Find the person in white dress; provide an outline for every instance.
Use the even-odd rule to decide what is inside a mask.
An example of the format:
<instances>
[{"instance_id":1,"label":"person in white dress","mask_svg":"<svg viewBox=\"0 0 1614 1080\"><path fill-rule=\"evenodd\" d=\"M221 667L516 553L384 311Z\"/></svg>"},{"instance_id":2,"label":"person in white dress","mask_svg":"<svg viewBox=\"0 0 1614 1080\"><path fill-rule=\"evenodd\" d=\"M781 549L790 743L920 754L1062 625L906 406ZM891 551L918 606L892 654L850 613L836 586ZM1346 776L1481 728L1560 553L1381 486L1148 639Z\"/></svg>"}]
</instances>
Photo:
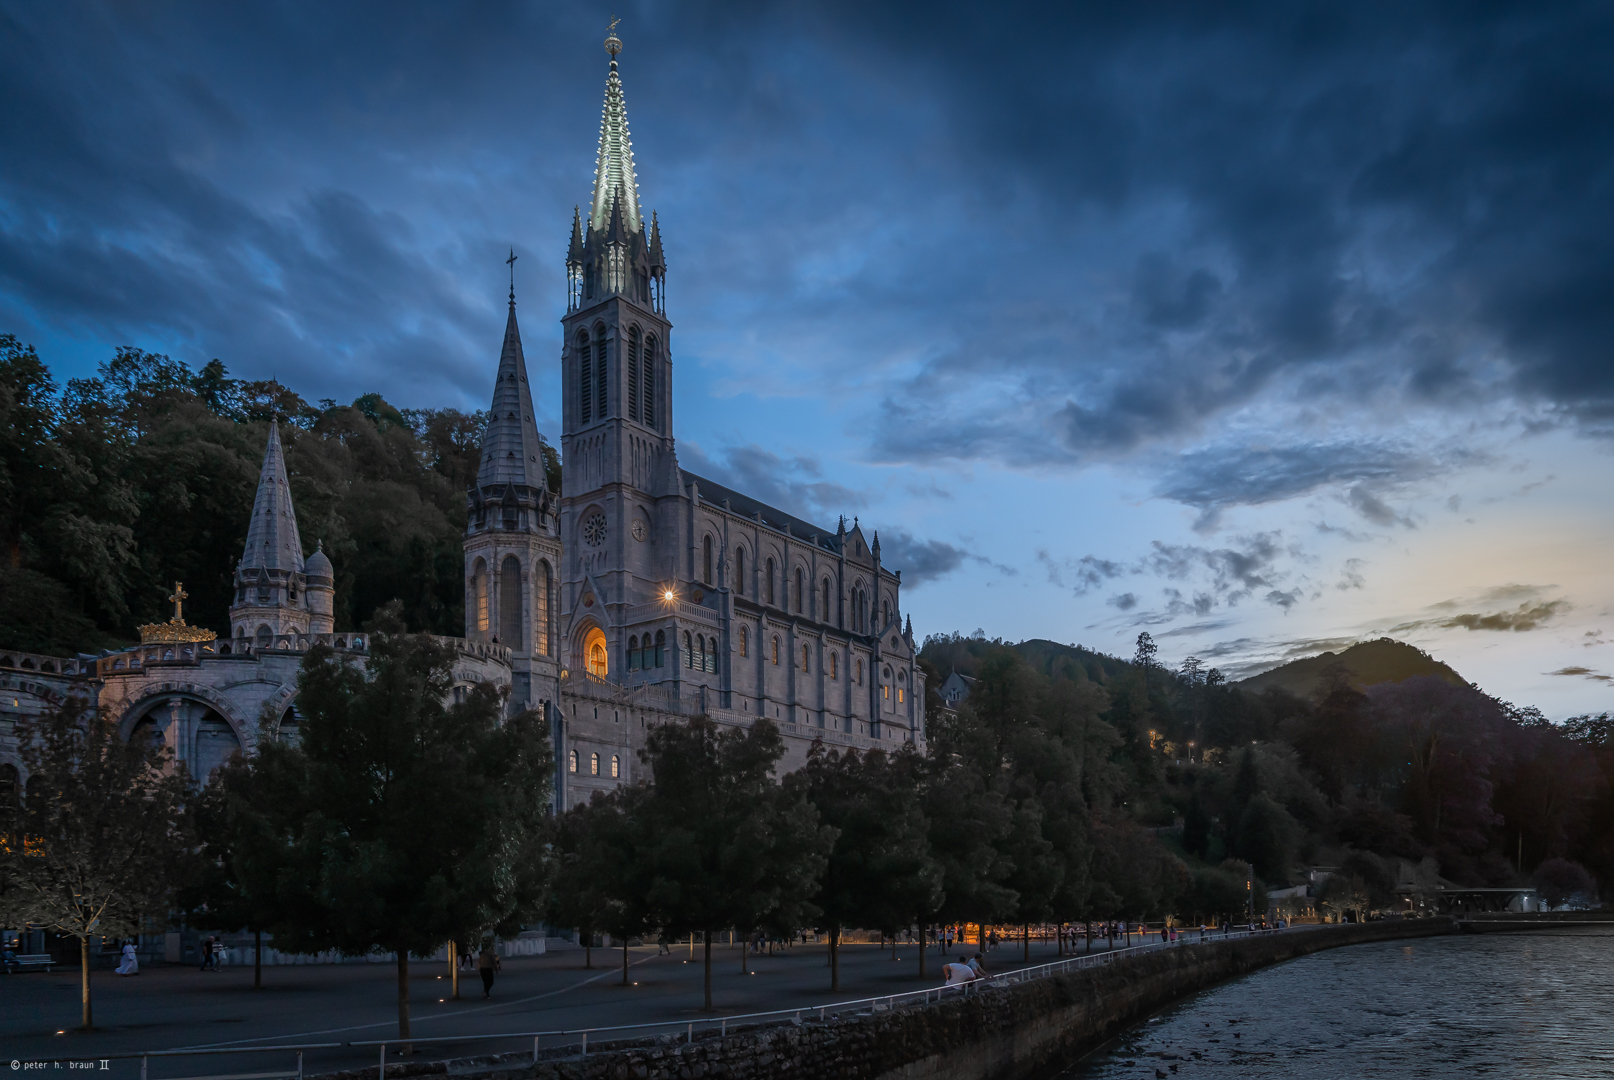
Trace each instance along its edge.
<instances>
[{"instance_id":1,"label":"person in white dress","mask_svg":"<svg viewBox=\"0 0 1614 1080\"><path fill-rule=\"evenodd\" d=\"M135 947L132 942L126 942L122 949L123 963L114 972L121 976L130 976L138 973L138 962Z\"/></svg>"}]
</instances>

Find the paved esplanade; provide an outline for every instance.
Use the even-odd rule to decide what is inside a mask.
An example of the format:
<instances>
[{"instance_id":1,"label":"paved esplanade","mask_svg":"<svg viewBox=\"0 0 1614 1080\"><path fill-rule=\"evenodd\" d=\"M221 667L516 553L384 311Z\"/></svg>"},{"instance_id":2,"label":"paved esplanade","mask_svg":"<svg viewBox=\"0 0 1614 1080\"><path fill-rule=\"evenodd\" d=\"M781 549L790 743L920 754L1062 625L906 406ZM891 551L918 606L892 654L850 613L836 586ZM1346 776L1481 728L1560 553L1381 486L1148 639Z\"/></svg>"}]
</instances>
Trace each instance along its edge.
<instances>
[{"instance_id":1,"label":"paved esplanade","mask_svg":"<svg viewBox=\"0 0 1614 1080\"><path fill-rule=\"evenodd\" d=\"M12 1060L91 1059L111 1054L205 1046L351 1041L396 1038L396 966L378 963L265 967L263 990L253 990L250 966L203 974L190 966L155 966L130 979L99 970L93 975L97 1031L87 1035L72 1030L79 1018L78 969L0 977L0 1069ZM594 950L595 970L584 970L581 949L505 961L490 1001L486 1002L476 973L461 974L462 1001L449 1001L446 964L417 961L411 963L411 1015L415 1037L545 1030L703 1018L700 949L691 963L687 944L667 956L652 947L630 949L630 987L620 986L621 950ZM919 979L915 946L899 946L897 960L875 945L843 945L841 992L831 993L824 945L797 946L780 954L749 954L750 975L740 975L738 949L714 945L713 984L715 1015L813 1006L939 985L942 959L933 948L926 958L928 978ZM267 1071L287 1066L291 1054L153 1060L150 1079ZM305 1062L310 1073L374 1063L374 1049L311 1050ZM433 1058L520 1049L519 1044L436 1044L421 1048ZM1011 942L988 954L992 974L1021 966L1022 945ZM114 1062L101 1076L138 1077L138 1062ZM1032 964L1056 959L1052 942L1032 942Z\"/></svg>"}]
</instances>

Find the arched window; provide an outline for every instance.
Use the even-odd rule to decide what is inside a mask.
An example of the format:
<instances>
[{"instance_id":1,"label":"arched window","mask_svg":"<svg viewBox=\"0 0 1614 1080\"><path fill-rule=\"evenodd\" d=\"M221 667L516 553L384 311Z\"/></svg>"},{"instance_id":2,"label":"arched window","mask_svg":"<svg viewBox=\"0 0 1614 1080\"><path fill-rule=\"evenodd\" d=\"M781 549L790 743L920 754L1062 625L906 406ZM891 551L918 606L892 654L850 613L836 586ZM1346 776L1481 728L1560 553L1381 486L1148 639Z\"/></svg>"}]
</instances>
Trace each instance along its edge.
<instances>
[{"instance_id":1,"label":"arched window","mask_svg":"<svg viewBox=\"0 0 1614 1080\"><path fill-rule=\"evenodd\" d=\"M596 776L600 776L600 756L596 751L590 754L590 775Z\"/></svg>"},{"instance_id":2,"label":"arched window","mask_svg":"<svg viewBox=\"0 0 1614 1080\"><path fill-rule=\"evenodd\" d=\"M489 595L487 563L479 557L473 565L472 586L473 596L474 632L480 636L485 636L489 629Z\"/></svg>"},{"instance_id":3,"label":"arched window","mask_svg":"<svg viewBox=\"0 0 1614 1080\"><path fill-rule=\"evenodd\" d=\"M694 655L692 647L692 637L690 632L684 631L683 638L684 668L693 668L694 664Z\"/></svg>"},{"instance_id":4,"label":"arched window","mask_svg":"<svg viewBox=\"0 0 1614 1080\"><path fill-rule=\"evenodd\" d=\"M579 769L579 755L577 750L573 749L569 753L568 761L569 771L574 774L578 773Z\"/></svg>"},{"instance_id":5,"label":"arched window","mask_svg":"<svg viewBox=\"0 0 1614 1080\"><path fill-rule=\"evenodd\" d=\"M628 647L628 671L636 670L639 666L639 638L635 635L630 637Z\"/></svg>"},{"instance_id":6,"label":"arched window","mask_svg":"<svg viewBox=\"0 0 1614 1080\"><path fill-rule=\"evenodd\" d=\"M620 759L618 755L612 755L610 763L610 776L613 778L620 778Z\"/></svg>"},{"instance_id":7,"label":"arched window","mask_svg":"<svg viewBox=\"0 0 1614 1080\"><path fill-rule=\"evenodd\" d=\"M654 657L654 666L659 669L664 666L664 657L665 635L664 631L658 631L655 636Z\"/></svg>"},{"instance_id":8,"label":"arched window","mask_svg":"<svg viewBox=\"0 0 1614 1080\"><path fill-rule=\"evenodd\" d=\"M780 639L776 634L772 639L772 663L777 666L780 661Z\"/></svg>"},{"instance_id":9,"label":"arched window","mask_svg":"<svg viewBox=\"0 0 1614 1080\"><path fill-rule=\"evenodd\" d=\"M837 672L838 668L837 655L833 652L828 653L828 672L829 678L833 680L837 678Z\"/></svg>"},{"instance_id":10,"label":"arched window","mask_svg":"<svg viewBox=\"0 0 1614 1080\"><path fill-rule=\"evenodd\" d=\"M522 624L522 600L521 565L516 556L510 555L504 559L501 568L500 591L500 643L518 652L522 650L523 643Z\"/></svg>"},{"instance_id":11,"label":"arched window","mask_svg":"<svg viewBox=\"0 0 1614 1080\"><path fill-rule=\"evenodd\" d=\"M606 332L603 325L597 325L595 329L594 359L596 416L603 420L607 414L608 399L607 350Z\"/></svg>"},{"instance_id":12,"label":"arched window","mask_svg":"<svg viewBox=\"0 0 1614 1080\"><path fill-rule=\"evenodd\" d=\"M802 646L802 670L805 674L810 672L810 647L807 643Z\"/></svg>"},{"instance_id":13,"label":"arched window","mask_svg":"<svg viewBox=\"0 0 1614 1080\"><path fill-rule=\"evenodd\" d=\"M743 547L738 547L735 552L735 590L738 595L745 595L745 555Z\"/></svg>"},{"instance_id":14,"label":"arched window","mask_svg":"<svg viewBox=\"0 0 1614 1080\"><path fill-rule=\"evenodd\" d=\"M765 588L765 602L770 605L775 604L775 564L771 556L767 561L766 565Z\"/></svg>"},{"instance_id":15,"label":"arched window","mask_svg":"<svg viewBox=\"0 0 1614 1080\"><path fill-rule=\"evenodd\" d=\"M859 686L863 685L863 662L860 657L856 662L856 681Z\"/></svg>"},{"instance_id":16,"label":"arched window","mask_svg":"<svg viewBox=\"0 0 1614 1080\"><path fill-rule=\"evenodd\" d=\"M628 398L628 414L630 420L638 421L640 417L640 372L641 332L639 326L635 325L630 328L628 344L628 355L626 363Z\"/></svg>"},{"instance_id":17,"label":"arched window","mask_svg":"<svg viewBox=\"0 0 1614 1080\"><path fill-rule=\"evenodd\" d=\"M831 584L830 579L826 577L822 583L822 608L819 616L821 621L828 622L833 618L833 609L831 605Z\"/></svg>"},{"instance_id":18,"label":"arched window","mask_svg":"<svg viewBox=\"0 0 1614 1080\"><path fill-rule=\"evenodd\" d=\"M533 576L534 589L533 608L534 650L537 655L551 656L551 636L552 619L551 604L552 582L552 571L547 561L541 560L536 566Z\"/></svg>"},{"instance_id":19,"label":"arched window","mask_svg":"<svg viewBox=\"0 0 1614 1080\"><path fill-rule=\"evenodd\" d=\"M593 414L593 383L591 350L587 331L579 331L577 346L580 379L579 390L580 422L586 424L590 422Z\"/></svg>"},{"instance_id":20,"label":"arched window","mask_svg":"<svg viewBox=\"0 0 1614 1080\"><path fill-rule=\"evenodd\" d=\"M882 616L881 625L882 629L890 623L890 609L889 600L882 602Z\"/></svg>"},{"instance_id":21,"label":"arched window","mask_svg":"<svg viewBox=\"0 0 1614 1080\"><path fill-rule=\"evenodd\" d=\"M709 534L704 537L703 548L704 557L703 568L703 580L708 585L713 584L713 538Z\"/></svg>"},{"instance_id":22,"label":"arched window","mask_svg":"<svg viewBox=\"0 0 1614 1080\"><path fill-rule=\"evenodd\" d=\"M718 669L717 646L717 639L714 637L707 640L705 658L706 656L705 669L707 672L716 673Z\"/></svg>"},{"instance_id":23,"label":"arched window","mask_svg":"<svg viewBox=\"0 0 1614 1080\"><path fill-rule=\"evenodd\" d=\"M798 614L802 613L804 600L803 587L804 574L802 569L798 567L795 573L795 610Z\"/></svg>"},{"instance_id":24,"label":"arched window","mask_svg":"<svg viewBox=\"0 0 1614 1080\"><path fill-rule=\"evenodd\" d=\"M655 429L656 423L655 399L657 340L653 334L646 339L642 360L643 423L647 426Z\"/></svg>"},{"instance_id":25,"label":"arched window","mask_svg":"<svg viewBox=\"0 0 1614 1080\"><path fill-rule=\"evenodd\" d=\"M696 670L706 670L705 660L706 646L706 641L705 636L697 634L695 640L695 661L694 666Z\"/></svg>"},{"instance_id":26,"label":"arched window","mask_svg":"<svg viewBox=\"0 0 1614 1080\"><path fill-rule=\"evenodd\" d=\"M256 634L256 643L259 648L268 648L272 638L272 632L270 628L267 624L260 624L257 629Z\"/></svg>"},{"instance_id":27,"label":"arched window","mask_svg":"<svg viewBox=\"0 0 1614 1080\"><path fill-rule=\"evenodd\" d=\"M739 646L739 653L742 658L748 657L748 627L742 625L740 629Z\"/></svg>"},{"instance_id":28,"label":"arched window","mask_svg":"<svg viewBox=\"0 0 1614 1080\"><path fill-rule=\"evenodd\" d=\"M588 664L590 673L602 679L607 677L608 667L607 651L604 642L596 641L589 647Z\"/></svg>"}]
</instances>

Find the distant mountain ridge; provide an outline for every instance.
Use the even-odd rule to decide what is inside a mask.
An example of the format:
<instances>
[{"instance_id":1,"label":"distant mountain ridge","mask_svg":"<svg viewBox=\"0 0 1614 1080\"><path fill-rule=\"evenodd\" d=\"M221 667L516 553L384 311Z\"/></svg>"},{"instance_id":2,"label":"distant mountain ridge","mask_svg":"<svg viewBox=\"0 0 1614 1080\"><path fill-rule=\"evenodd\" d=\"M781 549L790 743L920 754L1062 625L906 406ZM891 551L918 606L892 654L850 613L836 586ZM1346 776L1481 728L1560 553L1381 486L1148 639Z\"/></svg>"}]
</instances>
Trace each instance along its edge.
<instances>
[{"instance_id":1,"label":"distant mountain ridge","mask_svg":"<svg viewBox=\"0 0 1614 1080\"><path fill-rule=\"evenodd\" d=\"M1351 684L1359 689L1385 683L1394 683L1421 676L1434 676L1454 685L1467 685L1467 681L1452 668L1412 645L1389 638L1380 638L1355 644L1340 652L1325 652L1317 656L1292 661L1236 683L1240 688L1257 693L1272 687L1283 689L1299 697L1310 699L1319 696L1326 688L1325 672L1338 664L1349 673Z\"/></svg>"}]
</instances>

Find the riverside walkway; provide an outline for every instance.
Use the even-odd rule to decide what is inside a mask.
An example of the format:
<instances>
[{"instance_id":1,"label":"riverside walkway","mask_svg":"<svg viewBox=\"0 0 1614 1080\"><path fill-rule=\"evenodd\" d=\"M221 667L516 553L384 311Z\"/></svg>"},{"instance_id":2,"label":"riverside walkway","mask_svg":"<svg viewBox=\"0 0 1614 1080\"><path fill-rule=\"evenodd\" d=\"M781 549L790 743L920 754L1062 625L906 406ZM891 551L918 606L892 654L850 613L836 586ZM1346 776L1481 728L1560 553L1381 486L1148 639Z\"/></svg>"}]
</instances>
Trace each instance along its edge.
<instances>
[{"instance_id":1,"label":"riverside walkway","mask_svg":"<svg viewBox=\"0 0 1614 1080\"><path fill-rule=\"evenodd\" d=\"M189 966L155 966L130 979L99 970L92 975L97 1032L80 1033L77 969L0 977L0 1043L6 1060L87 1060L160 1049L392 1039L397 1035L396 970L391 963L266 967L263 990L253 990L250 966L204 974ZM621 986L621 950L593 950L594 970L585 970L581 949L505 961L491 1000L484 1001L475 973L461 975L462 1001L451 1000L445 964L419 961L411 963L412 1034L421 1038L703 1019L700 952L677 946L669 956L649 947L630 949L630 986ZM944 959L933 947L926 956L927 978L919 978L916 945L899 945L895 962L889 949L859 944L841 946L841 990L830 991L826 947L809 943L774 954L750 953L742 976L738 948L713 946L713 989L716 1014L816 1007L847 999L909 992L941 984L940 964L962 954L956 945ZM153 1061L149 1078L261 1072L287 1064L251 1055ZM374 1051L352 1047L308 1052L307 1073L375 1064ZM1022 945L1009 942L988 955L987 966L993 974L1024 968ZM1053 942L1032 942L1031 965L1059 960ZM137 1077L138 1061L112 1060L101 1076ZM453 1057L477 1051L453 1044L431 1044L429 1057Z\"/></svg>"}]
</instances>

